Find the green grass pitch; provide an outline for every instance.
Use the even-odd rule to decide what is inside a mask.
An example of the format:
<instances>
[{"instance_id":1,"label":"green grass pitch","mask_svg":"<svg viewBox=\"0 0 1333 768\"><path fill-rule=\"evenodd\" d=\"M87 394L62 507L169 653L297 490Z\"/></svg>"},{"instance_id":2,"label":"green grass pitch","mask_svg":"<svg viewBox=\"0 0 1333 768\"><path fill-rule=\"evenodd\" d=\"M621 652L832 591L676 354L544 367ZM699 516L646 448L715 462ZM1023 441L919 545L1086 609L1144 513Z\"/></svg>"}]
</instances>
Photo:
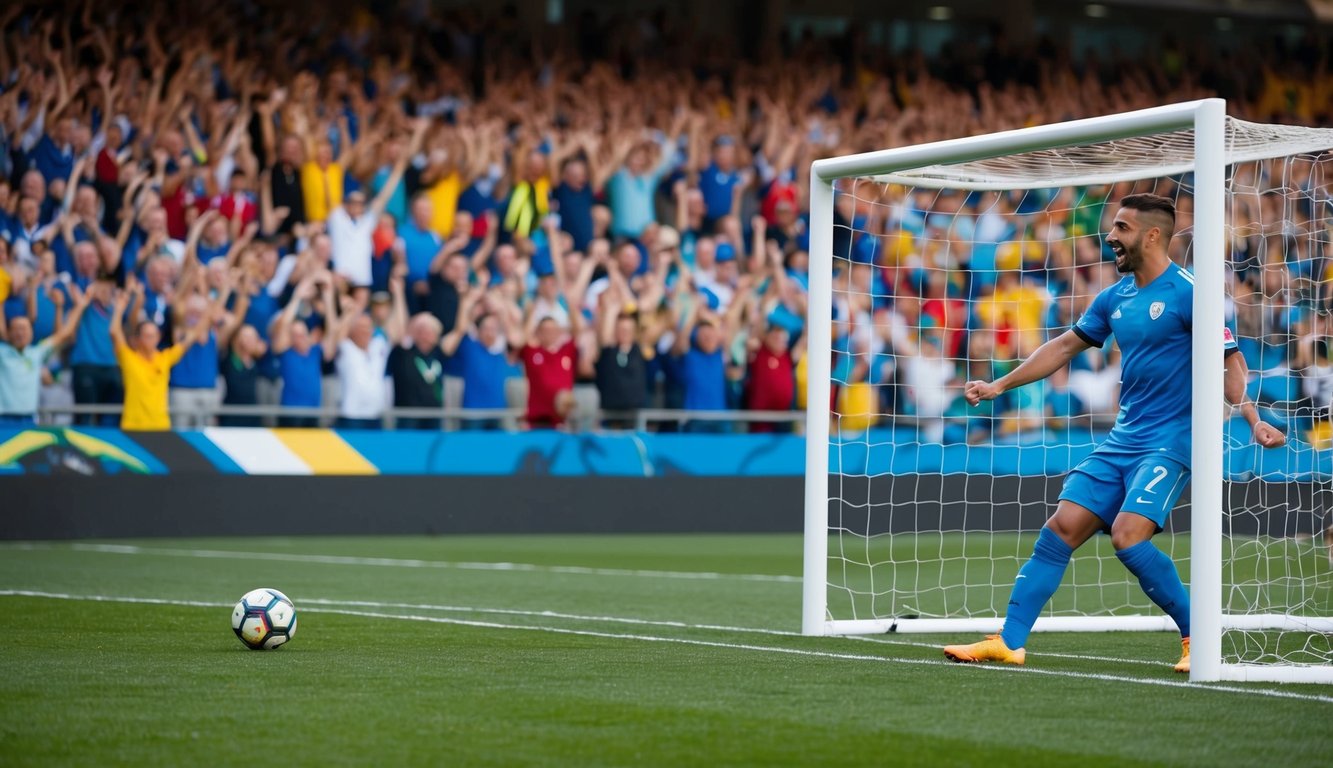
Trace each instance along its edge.
<instances>
[{"instance_id":1,"label":"green grass pitch","mask_svg":"<svg viewBox=\"0 0 1333 768\"><path fill-rule=\"evenodd\" d=\"M0 544L0 604L5 636L0 658L0 765L571 765L575 766L700 765L1230 765L1327 766L1333 763L1333 686L1262 684L1191 685L1170 671L1178 643L1169 633L1034 635L1025 669L947 664L937 646L956 637L897 635L858 639L799 637L800 539L796 536L600 536L146 540L130 542ZM275 652L250 652L230 633L230 607L246 590L263 585L291 595L301 616L297 636Z\"/></svg>"}]
</instances>

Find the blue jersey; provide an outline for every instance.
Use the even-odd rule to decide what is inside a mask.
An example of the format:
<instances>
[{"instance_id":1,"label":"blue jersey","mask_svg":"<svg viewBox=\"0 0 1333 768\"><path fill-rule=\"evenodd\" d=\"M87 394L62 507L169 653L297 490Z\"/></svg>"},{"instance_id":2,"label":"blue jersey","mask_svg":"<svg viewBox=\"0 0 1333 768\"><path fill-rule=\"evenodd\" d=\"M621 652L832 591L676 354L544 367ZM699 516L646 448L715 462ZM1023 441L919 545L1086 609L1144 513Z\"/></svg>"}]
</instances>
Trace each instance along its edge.
<instances>
[{"instance_id":1,"label":"blue jersey","mask_svg":"<svg viewBox=\"0 0 1333 768\"><path fill-rule=\"evenodd\" d=\"M1150 284L1140 289L1130 275L1099 293L1072 330L1084 341L1097 347L1103 344L1113 334L1122 352L1120 410L1108 439L1096 450L1103 453L1161 452L1189 467L1191 426L1193 277L1189 272L1173 264ZM1229 332L1225 340L1226 349L1237 348Z\"/></svg>"}]
</instances>

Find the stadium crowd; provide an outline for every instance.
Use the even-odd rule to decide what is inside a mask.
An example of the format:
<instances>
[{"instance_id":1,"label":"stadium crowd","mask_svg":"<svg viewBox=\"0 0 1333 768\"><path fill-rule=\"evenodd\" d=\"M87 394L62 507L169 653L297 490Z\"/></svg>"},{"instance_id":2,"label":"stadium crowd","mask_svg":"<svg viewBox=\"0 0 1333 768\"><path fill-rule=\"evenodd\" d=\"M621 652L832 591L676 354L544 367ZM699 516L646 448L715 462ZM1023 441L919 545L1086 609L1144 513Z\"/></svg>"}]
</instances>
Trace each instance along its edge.
<instances>
[{"instance_id":1,"label":"stadium crowd","mask_svg":"<svg viewBox=\"0 0 1333 768\"><path fill-rule=\"evenodd\" d=\"M22 3L0 9L0 315L0 421L31 423L40 404L124 404L123 427L165 428L206 426L218 405L336 406L341 427L377 428L389 407L478 409L466 426L494 427L496 409L522 405L529 427L559 427L575 412L602 409L613 427L638 408L790 410L802 404L808 251L807 168L815 158L1127 110L1222 93L1237 116L1327 126L1333 97L1327 41L1317 37L1252 59L1169 43L1151 58L1076 61L1056 44L957 43L936 59L801 39L753 64L662 16L576 24L562 41L526 35L511 12L492 17L408 10L391 19L361 12L311 25L299 10L223 0L182 19L155 5ZM1127 185L1014 193L937 193L866 182L839 189L834 372L844 428L866 427L887 412L935 420L956 413L963 379L991 376L1076 319L1092 295L1117 277L1099 238ZM1308 368L1310 395L1333 395L1333 359L1325 315L1311 311L1326 253L1303 253L1287 262L1266 244L1279 233L1262 228L1237 238L1233 314L1257 369ZM1069 372L996 402L1014 428L1115 410L1117 355L1114 349L1087 352ZM1254 221L1282 221L1284 210L1333 196L1328 159L1272 169L1255 178ZM398 427L440 428L439 418L412 418ZM314 423L305 409L283 418L284 425ZM221 424L260 424L247 415L222 417ZM690 429L726 429L723 422L695 421ZM1305 210L1306 220L1329 222L1330 212Z\"/></svg>"}]
</instances>

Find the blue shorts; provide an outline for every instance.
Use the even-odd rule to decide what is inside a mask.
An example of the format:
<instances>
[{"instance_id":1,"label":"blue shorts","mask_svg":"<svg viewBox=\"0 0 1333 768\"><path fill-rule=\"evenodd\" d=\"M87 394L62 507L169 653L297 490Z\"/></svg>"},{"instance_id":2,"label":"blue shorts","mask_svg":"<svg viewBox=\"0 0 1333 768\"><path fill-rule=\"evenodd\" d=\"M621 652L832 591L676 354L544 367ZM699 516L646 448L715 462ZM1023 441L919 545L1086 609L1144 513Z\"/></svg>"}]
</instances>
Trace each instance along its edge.
<instances>
[{"instance_id":1,"label":"blue shorts","mask_svg":"<svg viewBox=\"0 0 1333 768\"><path fill-rule=\"evenodd\" d=\"M1066 478L1060 498L1087 508L1100 518L1109 530L1120 511L1131 512L1152 520L1160 532L1188 482L1190 473L1186 466L1157 452L1141 454L1105 454L1094 452L1075 467Z\"/></svg>"}]
</instances>

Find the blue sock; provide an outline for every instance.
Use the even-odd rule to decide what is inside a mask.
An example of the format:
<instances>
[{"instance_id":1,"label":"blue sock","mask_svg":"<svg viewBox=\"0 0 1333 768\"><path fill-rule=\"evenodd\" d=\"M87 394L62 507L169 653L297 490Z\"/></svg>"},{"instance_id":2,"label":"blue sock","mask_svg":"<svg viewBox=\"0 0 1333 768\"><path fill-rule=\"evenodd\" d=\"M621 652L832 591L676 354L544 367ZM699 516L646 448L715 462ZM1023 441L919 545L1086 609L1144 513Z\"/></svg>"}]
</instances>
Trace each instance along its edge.
<instances>
[{"instance_id":1,"label":"blue sock","mask_svg":"<svg viewBox=\"0 0 1333 768\"><path fill-rule=\"evenodd\" d=\"M1073 551L1060 537L1048 528L1042 528L1035 545L1032 558L1021 568L1012 591L1001 637L1009 648L1015 650L1023 647L1039 613L1059 587Z\"/></svg>"},{"instance_id":2,"label":"blue sock","mask_svg":"<svg viewBox=\"0 0 1333 768\"><path fill-rule=\"evenodd\" d=\"M1189 596L1181 581L1173 561L1150 541L1144 541L1117 552L1117 556L1130 572L1136 576L1145 593L1177 623L1183 637L1190 637L1190 613Z\"/></svg>"}]
</instances>

